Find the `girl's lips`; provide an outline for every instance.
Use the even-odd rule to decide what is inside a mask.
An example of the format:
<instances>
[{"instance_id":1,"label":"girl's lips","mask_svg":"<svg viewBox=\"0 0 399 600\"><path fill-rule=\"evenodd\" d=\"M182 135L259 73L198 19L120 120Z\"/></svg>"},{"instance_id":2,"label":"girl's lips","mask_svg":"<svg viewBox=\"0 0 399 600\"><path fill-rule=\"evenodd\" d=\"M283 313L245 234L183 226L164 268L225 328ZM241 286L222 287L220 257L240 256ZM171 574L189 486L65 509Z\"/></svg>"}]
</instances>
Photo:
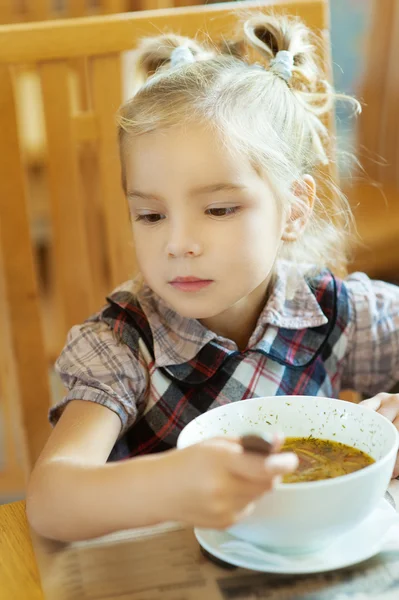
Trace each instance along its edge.
<instances>
[{"instance_id":1,"label":"girl's lips","mask_svg":"<svg viewBox=\"0 0 399 600\"><path fill-rule=\"evenodd\" d=\"M214 281L210 280L204 280L193 277L179 277L168 283L176 289L186 292L195 292L205 288L209 286Z\"/></svg>"}]
</instances>

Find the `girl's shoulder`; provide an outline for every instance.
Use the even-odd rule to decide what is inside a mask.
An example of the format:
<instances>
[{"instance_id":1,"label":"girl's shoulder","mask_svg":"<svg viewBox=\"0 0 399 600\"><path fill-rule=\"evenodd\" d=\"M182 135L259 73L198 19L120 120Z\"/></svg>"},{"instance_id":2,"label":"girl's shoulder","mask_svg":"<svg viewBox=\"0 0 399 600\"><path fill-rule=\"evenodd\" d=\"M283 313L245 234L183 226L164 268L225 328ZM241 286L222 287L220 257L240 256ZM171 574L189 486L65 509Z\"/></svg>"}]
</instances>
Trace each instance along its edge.
<instances>
[{"instance_id":1,"label":"girl's shoulder","mask_svg":"<svg viewBox=\"0 0 399 600\"><path fill-rule=\"evenodd\" d=\"M106 303L95 313L90 316L83 322L72 327L68 333L65 345L57 361L57 369L61 365L73 363L72 357L79 357L86 365L90 356L95 360L104 360L104 356L117 356L123 362L131 360L132 356L140 361L143 348L142 338L151 347L152 335L148 320L140 304L140 295L141 285L139 280L130 280L115 288L106 298Z\"/></svg>"},{"instance_id":2,"label":"girl's shoulder","mask_svg":"<svg viewBox=\"0 0 399 600\"><path fill-rule=\"evenodd\" d=\"M380 322L392 318L397 319L399 311L399 286L389 282L373 279L363 272L355 272L348 275L343 281L348 297L350 306L353 313L353 318L357 321L362 320L365 322Z\"/></svg>"},{"instance_id":3,"label":"girl's shoulder","mask_svg":"<svg viewBox=\"0 0 399 600\"><path fill-rule=\"evenodd\" d=\"M338 277L326 269L320 271L311 273L307 278L308 283L311 288L318 297L325 302L332 302L334 294L336 297L336 303L343 305L348 305L350 311L361 312L366 310L377 318L379 313L393 309L396 313L399 302L399 286L393 283L370 278L365 272L353 272L344 277Z\"/></svg>"},{"instance_id":4,"label":"girl's shoulder","mask_svg":"<svg viewBox=\"0 0 399 600\"><path fill-rule=\"evenodd\" d=\"M296 307L298 313L308 310L309 298L309 288L321 311L331 320L340 322L341 327L350 326L368 326L371 322L385 320L395 316L399 310L399 287L391 283L371 279L367 274L360 272L351 273L343 277L339 277L326 268L322 269L306 264L295 265L288 262L280 262L278 266L278 273L281 290L284 295L285 302L292 302ZM285 283L281 286L281 281ZM307 285L303 285L304 280Z\"/></svg>"},{"instance_id":5,"label":"girl's shoulder","mask_svg":"<svg viewBox=\"0 0 399 600\"><path fill-rule=\"evenodd\" d=\"M72 400L89 401L99 403L113 411L120 417L124 431L134 422L139 411L144 406L148 375L148 366L152 359L142 342L142 333L137 323L146 321L139 304L137 291L131 281L119 286L108 298L104 307L82 323L71 328L65 345L55 364L55 370L68 392L64 399L50 410L50 421L55 425L66 405ZM127 312L135 316L128 320Z\"/></svg>"},{"instance_id":6,"label":"girl's shoulder","mask_svg":"<svg viewBox=\"0 0 399 600\"><path fill-rule=\"evenodd\" d=\"M373 279L363 272L353 272L344 277L338 277L326 269L317 272L313 271L307 277L307 282L324 313L331 311L335 314L335 320L355 331L368 331L374 327L385 327L398 330L399 318L399 286L389 282Z\"/></svg>"},{"instance_id":7,"label":"girl's shoulder","mask_svg":"<svg viewBox=\"0 0 399 600\"><path fill-rule=\"evenodd\" d=\"M307 322L306 315L317 316L325 315L330 321L338 310L343 311L348 304L347 291L345 282L336 276L327 268L322 269L311 264L296 264L289 261L278 261L275 276L276 277L273 292L282 306L279 310L286 313L288 308L292 314L297 316L299 321Z\"/></svg>"},{"instance_id":8,"label":"girl's shoulder","mask_svg":"<svg viewBox=\"0 0 399 600\"><path fill-rule=\"evenodd\" d=\"M141 278L128 281L119 286L110 294L106 297L107 303L98 314L91 317L88 321L97 321L107 325L110 329L116 341L121 344L126 344L133 352L138 351L139 345L139 339L143 338L147 346L152 346L152 334L148 316L141 306L144 300L146 305L151 304L149 291L143 284Z\"/></svg>"},{"instance_id":9,"label":"girl's shoulder","mask_svg":"<svg viewBox=\"0 0 399 600\"><path fill-rule=\"evenodd\" d=\"M398 382L399 362L399 286L383 281L370 279L365 273L356 272L347 276L343 282L347 293L350 312L348 342L348 346L345 358L342 379L343 387L355 389L367 396L372 396L383 391L388 391Z\"/></svg>"}]
</instances>

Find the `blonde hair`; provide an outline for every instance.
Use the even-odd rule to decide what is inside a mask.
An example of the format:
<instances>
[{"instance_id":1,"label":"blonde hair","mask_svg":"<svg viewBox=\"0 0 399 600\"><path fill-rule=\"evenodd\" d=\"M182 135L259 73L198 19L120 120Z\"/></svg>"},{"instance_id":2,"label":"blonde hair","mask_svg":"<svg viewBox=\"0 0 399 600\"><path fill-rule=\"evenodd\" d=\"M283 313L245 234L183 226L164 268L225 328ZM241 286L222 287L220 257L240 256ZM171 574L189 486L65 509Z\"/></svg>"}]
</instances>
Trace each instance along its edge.
<instances>
[{"instance_id":1,"label":"blonde hair","mask_svg":"<svg viewBox=\"0 0 399 600\"><path fill-rule=\"evenodd\" d=\"M340 272L346 266L347 242L350 236L351 214L346 198L334 184L327 171L331 162L329 134L323 120L328 115L337 96L324 78L318 61L314 36L304 24L297 19L260 14L247 20L243 23L243 41L234 45L225 44L224 49L203 46L194 40L171 34L145 39L136 52L135 75L138 88L134 96L120 108L118 116L123 185L126 190L124 158L130 140L135 136L189 122L204 122L216 130L227 150L247 157L259 172L265 171L276 195L286 208L295 203L301 202L292 190L292 185L306 173L312 174L317 182L319 192L306 228L299 240L282 244L281 257L299 264L308 263L320 268L327 266ZM273 61L280 50L289 51L293 57L292 75L287 82L273 65ZM191 51L194 61L174 67L170 60L174 49L184 46ZM250 61L255 52L262 57L264 65ZM360 107L353 99L343 97L354 104L356 110Z\"/></svg>"}]
</instances>

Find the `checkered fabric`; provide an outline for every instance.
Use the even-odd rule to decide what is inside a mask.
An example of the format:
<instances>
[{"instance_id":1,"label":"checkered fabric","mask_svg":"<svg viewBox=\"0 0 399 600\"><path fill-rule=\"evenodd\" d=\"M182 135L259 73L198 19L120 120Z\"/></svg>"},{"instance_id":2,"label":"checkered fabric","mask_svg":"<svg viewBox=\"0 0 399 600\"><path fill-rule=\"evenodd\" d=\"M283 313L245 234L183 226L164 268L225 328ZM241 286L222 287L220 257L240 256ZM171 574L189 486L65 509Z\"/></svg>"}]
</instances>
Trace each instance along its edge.
<instances>
[{"instance_id":1,"label":"checkered fabric","mask_svg":"<svg viewBox=\"0 0 399 600\"><path fill-rule=\"evenodd\" d=\"M366 275L357 273L344 280L337 279L327 270L315 275L297 277L294 294L290 293L288 284L293 267L290 263L279 262L274 285L245 351L240 352L235 343L208 330L197 320L181 317L145 286L138 288L135 282L127 282L109 296L105 307L81 325L72 328L65 347L55 366L68 390L67 397L50 411L50 422L55 424L69 401L76 399L100 403L119 415L122 425L120 435L108 459L115 460L167 450L175 446L179 434L185 425L199 415L217 406L261 396L295 395L338 397L341 388L354 388L369 395L388 390L399 378L399 288L383 282L371 281Z\"/></svg>"}]
</instances>

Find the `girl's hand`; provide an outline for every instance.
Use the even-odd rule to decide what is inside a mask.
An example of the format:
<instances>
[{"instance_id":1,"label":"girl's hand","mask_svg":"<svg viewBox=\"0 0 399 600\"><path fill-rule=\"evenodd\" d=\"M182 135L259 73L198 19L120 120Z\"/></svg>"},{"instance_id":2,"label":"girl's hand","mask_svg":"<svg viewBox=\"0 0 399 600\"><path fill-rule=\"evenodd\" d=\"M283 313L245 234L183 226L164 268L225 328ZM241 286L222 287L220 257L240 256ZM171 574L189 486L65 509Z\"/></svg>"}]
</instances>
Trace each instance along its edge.
<instances>
[{"instance_id":1,"label":"girl's hand","mask_svg":"<svg viewBox=\"0 0 399 600\"><path fill-rule=\"evenodd\" d=\"M273 454L267 458L244 451L238 440L223 438L214 438L184 449L171 452L169 456L168 479L166 480L169 490L163 490L166 502L169 506L165 515L168 519L179 520L198 527L222 529L229 527L251 512L254 500L272 488L279 477L296 469L299 461L294 453ZM281 446L282 440L275 440L275 450Z\"/></svg>"},{"instance_id":2,"label":"girl's hand","mask_svg":"<svg viewBox=\"0 0 399 600\"><path fill-rule=\"evenodd\" d=\"M360 403L361 404L370 408L376 411L390 420L399 431L399 394L380 393L375 396ZM395 478L399 476L399 453L398 455L392 477Z\"/></svg>"}]
</instances>

